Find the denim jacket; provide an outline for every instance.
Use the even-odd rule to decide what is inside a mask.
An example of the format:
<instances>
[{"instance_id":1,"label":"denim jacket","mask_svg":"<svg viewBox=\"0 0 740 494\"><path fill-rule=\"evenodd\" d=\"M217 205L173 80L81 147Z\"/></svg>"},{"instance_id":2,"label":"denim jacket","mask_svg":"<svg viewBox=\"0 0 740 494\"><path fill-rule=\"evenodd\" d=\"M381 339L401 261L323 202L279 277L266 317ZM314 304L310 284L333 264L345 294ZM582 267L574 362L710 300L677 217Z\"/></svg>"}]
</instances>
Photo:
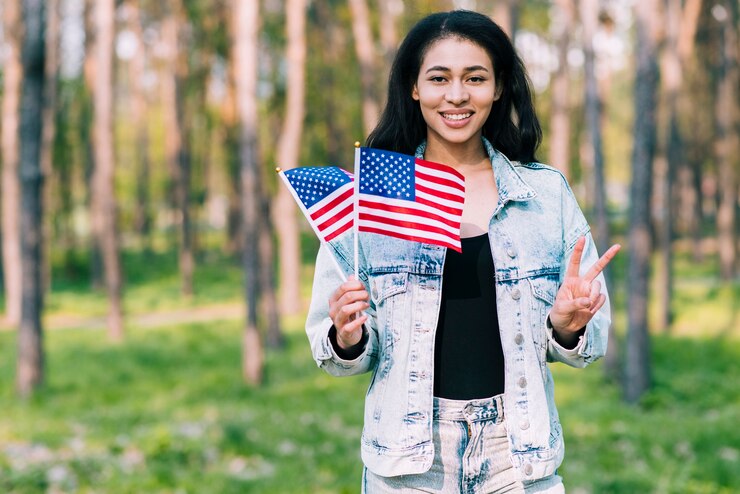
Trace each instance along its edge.
<instances>
[{"instance_id":1,"label":"denim jacket","mask_svg":"<svg viewBox=\"0 0 740 494\"><path fill-rule=\"evenodd\" d=\"M547 362L557 361L582 368L605 354L610 316L609 299L588 324L575 349L566 349L556 342L546 321L578 237L588 237L580 269L585 273L598 258L587 223L563 175L554 168L541 164L511 162L484 139L500 196L489 225L489 237L495 270L496 300L505 365L504 409L512 462L524 482L552 475L563 460L564 449L562 430L555 405L553 381ZM316 364L335 377L373 372L365 402L361 452L364 465L376 475L387 476L422 473L430 469L434 456L432 432L435 333L440 308L445 247L408 241L372 233L359 233L359 277L368 289L370 297L366 327L367 341L362 355L351 361L341 359L335 352L328 336L332 323L328 313L328 298L354 269L353 235L350 231L319 248L312 294L306 329ZM606 293L603 275L599 276L602 292ZM420 145L416 156L423 156L425 145Z\"/></svg>"}]
</instances>

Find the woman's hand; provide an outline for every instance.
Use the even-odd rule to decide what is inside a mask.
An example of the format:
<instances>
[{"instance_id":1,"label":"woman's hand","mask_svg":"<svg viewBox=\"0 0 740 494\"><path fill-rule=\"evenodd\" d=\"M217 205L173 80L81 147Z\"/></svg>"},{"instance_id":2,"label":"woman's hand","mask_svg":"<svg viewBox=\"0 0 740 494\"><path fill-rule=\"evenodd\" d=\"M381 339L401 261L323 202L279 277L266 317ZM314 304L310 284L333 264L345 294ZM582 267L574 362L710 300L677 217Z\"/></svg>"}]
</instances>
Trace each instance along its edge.
<instances>
[{"instance_id":1,"label":"woman's hand","mask_svg":"<svg viewBox=\"0 0 740 494\"><path fill-rule=\"evenodd\" d=\"M575 342L578 336L578 332L586 326L600 308L604 305L606 298L601 292L601 283L594 280L603 270L621 248L619 244L612 245L601 257L583 276L579 275L581 260L586 240L585 236L581 237L576 244L562 284L557 293L549 318L552 326L558 337L558 341L568 346Z\"/></svg>"},{"instance_id":2,"label":"woman's hand","mask_svg":"<svg viewBox=\"0 0 740 494\"><path fill-rule=\"evenodd\" d=\"M337 343L343 350L358 344L362 338L362 325L367 321L367 315L359 313L368 308L369 295L360 281L356 280L354 276L350 276L331 296L329 300L329 315L336 329Z\"/></svg>"}]
</instances>

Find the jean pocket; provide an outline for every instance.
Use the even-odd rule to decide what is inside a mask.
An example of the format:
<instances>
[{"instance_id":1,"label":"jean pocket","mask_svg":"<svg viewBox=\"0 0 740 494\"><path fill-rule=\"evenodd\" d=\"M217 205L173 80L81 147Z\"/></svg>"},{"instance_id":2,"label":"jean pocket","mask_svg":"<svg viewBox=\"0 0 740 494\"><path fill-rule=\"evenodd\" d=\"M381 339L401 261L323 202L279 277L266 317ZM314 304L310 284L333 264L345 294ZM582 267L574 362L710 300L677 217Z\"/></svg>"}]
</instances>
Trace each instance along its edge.
<instances>
[{"instance_id":1,"label":"jean pocket","mask_svg":"<svg viewBox=\"0 0 740 494\"><path fill-rule=\"evenodd\" d=\"M401 328L406 313L404 309L407 305L406 300L406 294L408 290L409 272L391 272L375 274L370 276L370 289L371 301L375 308L381 346L385 348L394 344L400 338Z\"/></svg>"}]
</instances>

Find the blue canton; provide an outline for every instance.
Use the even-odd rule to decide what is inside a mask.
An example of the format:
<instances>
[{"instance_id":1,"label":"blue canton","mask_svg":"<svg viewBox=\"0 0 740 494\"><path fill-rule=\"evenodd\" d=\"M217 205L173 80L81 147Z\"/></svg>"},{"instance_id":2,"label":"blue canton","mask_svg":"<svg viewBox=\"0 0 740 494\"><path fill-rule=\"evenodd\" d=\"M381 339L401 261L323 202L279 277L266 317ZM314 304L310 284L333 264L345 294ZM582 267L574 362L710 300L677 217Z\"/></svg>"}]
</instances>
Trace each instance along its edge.
<instances>
[{"instance_id":1,"label":"blue canton","mask_svg":"<svg viewBox=\"0 0 740 494\"><path fill-rule=\"evenodd\" d=\"M334 166L330 167L309 167L297 168L285 171L284 174L287 178L306 208L310 208L335 191L344 184L351 182L350 176L345 172L337 167Z\"/></svg>"},{"instance_id":2,"label":"blue canton","mask_svg":"<svg viewBox=\"0 0 740 494\"><path fill-rule=\"evenodd\" d=\"M367 148L362 148L361 152L360 193L395 199L415 201L415 187L414 172L415 160L413 156Z\"/></svg>"}]
</instances>

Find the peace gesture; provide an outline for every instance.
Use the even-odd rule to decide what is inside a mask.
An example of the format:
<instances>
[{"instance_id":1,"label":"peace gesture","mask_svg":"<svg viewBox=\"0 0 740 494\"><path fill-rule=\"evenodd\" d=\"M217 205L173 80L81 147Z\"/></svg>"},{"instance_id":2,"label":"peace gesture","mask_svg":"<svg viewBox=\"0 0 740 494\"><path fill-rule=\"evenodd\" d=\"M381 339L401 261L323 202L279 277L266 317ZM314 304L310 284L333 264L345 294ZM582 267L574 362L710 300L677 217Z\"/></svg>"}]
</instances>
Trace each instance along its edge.
<instances>
[{"instance_id":1,"label":"peace gesture","mask_svg":"<svg viewBox=\"0 0 740 494\"><path fill-rule=\"evenodd\" d=\"M621 248L619 244L612 245L594 264L583 276L579 275L582 256L586 241L586 237L580 237L576 243L562 284L557 293L550 315L550 323L562 342L567 344L574 341L577 332L586 326L600 308L604 305L606 298L601 292L601 283L594 279L600 274Z\"/></svg>"}]
</instances>

